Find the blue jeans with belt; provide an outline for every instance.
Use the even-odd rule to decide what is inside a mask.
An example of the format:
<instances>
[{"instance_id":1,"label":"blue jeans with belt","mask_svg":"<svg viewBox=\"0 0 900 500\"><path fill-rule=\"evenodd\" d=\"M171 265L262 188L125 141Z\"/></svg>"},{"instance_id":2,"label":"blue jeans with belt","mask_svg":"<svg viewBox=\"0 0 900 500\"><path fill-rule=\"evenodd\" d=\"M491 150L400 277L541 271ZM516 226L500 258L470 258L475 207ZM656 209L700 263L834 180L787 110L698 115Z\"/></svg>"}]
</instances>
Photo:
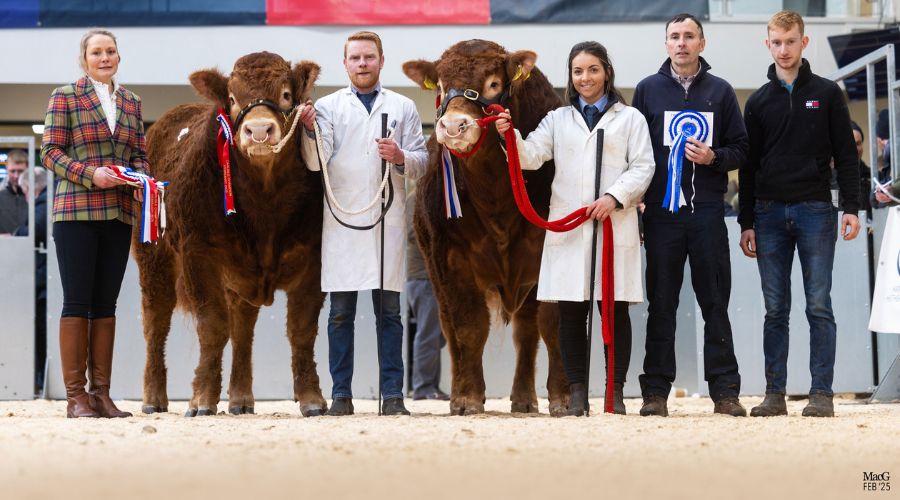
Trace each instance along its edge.
<instances>
[{"instance_id":1,"label":"blue jeans with belt","mask_svg":"<svg viewBox=\"0 0 900 500\"><path fill-rule=\"evenodd\" d=\"M330 292L330 309L328 325L329 355L329 367L333 383L332 398L352 398L352 385L354 350L354 329L358 292ZM402 344L403 330L400 315L400 292L388 291L383 292L383 308L379 311L379 297L383 291L376 289L372 291L373 308L376 313L377 343L380 343L380 375L382 386L382 398L385 400L403 397L403 374Z\"/></svg>"},{"instance_id":2,"label":"blue jeans with belt","mask_svg":"<svg viewBox=\"0 0 900 500\"><path fill-rule=\"evenodd\" d=\"M757 251L757 259L766 311L764 326L764 344L766 393L785 395L789 341L789 319L791 307L791 270L796 247L801 267L806 301L806 314L810 328L810 358L809 365L812 379L810 394L833 395L832 386L836 347L836 328L831 301L832 272L838 228L837 213L830 201L785 202L758 200L755 207L755 228Z\"/></svg>"}]
</instances>

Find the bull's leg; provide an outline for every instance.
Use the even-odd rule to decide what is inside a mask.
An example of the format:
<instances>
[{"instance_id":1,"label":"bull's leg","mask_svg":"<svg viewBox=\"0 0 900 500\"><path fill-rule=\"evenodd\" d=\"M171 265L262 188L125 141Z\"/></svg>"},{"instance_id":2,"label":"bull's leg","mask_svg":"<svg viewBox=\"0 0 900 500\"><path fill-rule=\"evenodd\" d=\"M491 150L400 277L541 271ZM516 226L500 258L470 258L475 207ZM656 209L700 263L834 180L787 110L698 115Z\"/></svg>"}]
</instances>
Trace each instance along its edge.
<instances>
[{"instance_id":1,"label":"bull's leg","mask_svg":"<svg viewBox=\"0 0 900 500\"><path fill-rule=\"evenodd\" d=\"M483 371L483 351L489 333L490 319L489 313L483 294L470 292L478 289L472 282L469 287L448 287L443 290L446 294L440 298L442 325L448 335L452 365L452 373L453 377L451 391L450 411L452 415L464 415L482 413L484 409L485 393L485 385Z\"/></svg>"},{"instance_id":2,"label":"bull's leg","mask_svg":"<svg viewBox=\"0 0 900 500\"><path fill-rule=\"evenodd\" d=\"M288 293L287 334L292 353L292 371L294 386L294 398L299 404L302 416L323 416L328 406L322 395L314 357L314 346L318 331L318 317L324 301L324 294L318 291L318 278L314 285L315 291L292 291Z\"/></svg>"},{"instance_id":3,"label":"bull's leg","mask_svg":"<svg viewBox=\"0 0 900 500\"><path fill-rule=\"evenodd\" d=\"M254 413L254 399L252 391L252 348L255 325L258 317L259 307L251 305L232 292L228 292L228 297L230 321L230 338L232 346L232 367L228 394L229 398L229 413L236 415Z\"/></svg>"},{"instance_id":4,"label":"bull's leg","mask_svg":"<svg viewBox=\"0 0 900 500\"><path fill-rule=\"evenodd\" d=\"M558 332L559 318L558 305L554 303L541 303L538 307L538 328L547 350L548 356L548 373L547 386L550 405L549 409L552 416L565 416L568 406L569 393L568 382L562 362Z\"/></svg>"},{"instance_id":5,"label":"bull's leg","mask_svg":"<svg viewBox=\"0 0 900 500\"><path fill-rule=\"evenodd\" d=\"M135 244L135 257L139 267L140 284L142 292L142 308L143 330L146 346L146 360L144 374L143 401L142 409L143 413L168 412L167 389L167 374L165 360L165 346L171 323L172 314L176 304L176 289L174 259L170 250L162 244L157 246L145 246Z\"/></svg>"},{"instance_id":6,"label":"bull's leg","mask_svg":"<svg viewBox=\"0 0 900 500\"><path fill-rule=\"evenodd\" d=\"M197 332L200 350L200 355L193 382L193 394L186 416L215 415L221 391L222 381L222 359L224 347L229 337L229 314L217 263L212 262L204 257L193 259L184 258L185 291L189 298L197 326Z\"/></svg>"},{"instance_id":7,"label":"bull's leg","mask_svg":"<svg viewBox=\"0 0 900 500\"><path fill-rule=\"evenodd\" d=\"M516 367L510 399L511 403L511 411L515 413L538 413L537 395L535 389L535 367L539 335L537 323L538 305L532 294L512 317L513 337L516 349Z\"/></svg>"}]
</instances>

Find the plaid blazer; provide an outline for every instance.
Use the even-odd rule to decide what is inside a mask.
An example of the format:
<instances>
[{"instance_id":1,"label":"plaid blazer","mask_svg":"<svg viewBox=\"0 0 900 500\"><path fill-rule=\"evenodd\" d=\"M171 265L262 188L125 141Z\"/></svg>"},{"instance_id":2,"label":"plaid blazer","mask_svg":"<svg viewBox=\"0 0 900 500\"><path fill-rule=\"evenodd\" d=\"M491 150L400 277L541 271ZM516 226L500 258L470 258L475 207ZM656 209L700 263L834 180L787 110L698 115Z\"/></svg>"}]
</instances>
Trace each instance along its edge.
<instances>
[{"instance_id":1,"label":"plaid blazer","mask_svg":"<svg viewBox=\"0 0 900 500\"><path fill-rule=\"evenodd\" d=\"M117 119L115 133L111 134L104 112L91 82L86 76L74 83L55 89L51 95L46 115L41 151L42 165L56 174L55 195L53 205L54 221L87 221L116 219L129 224L133 223L136 202L132 198L133 188L125 186L105 189L95 188L91 181L96 168L113 164L129 167L146 173L148 169L140 97L121 87L115 92Z\"/></svg>"}]
</instances>

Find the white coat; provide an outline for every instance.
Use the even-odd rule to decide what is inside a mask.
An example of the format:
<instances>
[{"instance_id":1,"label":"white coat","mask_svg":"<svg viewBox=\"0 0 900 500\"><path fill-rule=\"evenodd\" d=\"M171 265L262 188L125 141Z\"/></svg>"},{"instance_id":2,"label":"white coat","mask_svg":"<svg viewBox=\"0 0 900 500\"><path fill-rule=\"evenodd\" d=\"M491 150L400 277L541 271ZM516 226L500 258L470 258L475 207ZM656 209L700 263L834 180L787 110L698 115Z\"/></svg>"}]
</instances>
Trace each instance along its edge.
<instances>
[{"instance_id":1,"label":"white coat","mask_svg":"<svg viewBox=\"0 0 900 500\"><path fill-rule=\"evenodd\" d=\"M549 220L556 220L594 201L597 129L604 128L604 138L600 190L601 195L609 193L624 206L611 214L614 236L614 266L615 300L636 303L643 301L640 247L636 206L652 180L655 164L647 123L642 114L632 107L615 102L606 112L593 130L589 131L581 113L574 106L567 106L550 112L524 141L516 131L522 169L538 169L546 161L554 158L556 171L552 186ZM562 233L547 231L543 248L537 297L541 301L585 301L589 299L590 262L593 225L590 221L571 231ZM595 300L601 299L601 262L603 235L601 223L598 227Z\"/></svg>"},{"instance_id":2,"label":"white coat","mask_svg":"<svg viewBox=\"0 0 900 500\"><path fill-rule=\"evenodd\" d=\"M419 177L427 165L427 153L420 119L413 101L387 89L380 89L369 113L351 88L347 87L318 100L315 105L320 133L331 185L337 201L348 211L364 208L376 196L382 178L381 163L375 139L381 137L381 113L388 113L388 127L396 120L393 138L405 154L404 169L407 176ZM379 288L381 235L380 226L364 231L354 230L342 226L334 219L326 204L323 218L321 287L323 292L342 291L359 291ZM394 188L393 203L383 222L385 235L384 286L385 290L402 291L405 283L405 268L406 236L405 227L406 193L403 176L392 168L391 180ZM342 214L335 206L335 213L344 221L353 225L370 225L379 217L380 201L370 210L357 215ZM310 170L320 170L315 141L305 134L302 140L302 156Z\"/></svg>"}]
</instances>

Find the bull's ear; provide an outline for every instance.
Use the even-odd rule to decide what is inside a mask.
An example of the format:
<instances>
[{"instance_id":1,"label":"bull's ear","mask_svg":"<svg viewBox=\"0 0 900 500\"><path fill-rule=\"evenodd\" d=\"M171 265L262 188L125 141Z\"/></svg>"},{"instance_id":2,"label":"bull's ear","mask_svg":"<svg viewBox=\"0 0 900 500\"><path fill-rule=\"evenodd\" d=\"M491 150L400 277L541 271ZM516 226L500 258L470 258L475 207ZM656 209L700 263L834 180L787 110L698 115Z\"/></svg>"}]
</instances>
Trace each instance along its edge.
<instances>
[{"instance_id":1,"label":"bull's ear","mask_svg":"<svg viewBox=\"0 0 900 500\"><path fill-rule=\"evenodd\" d=\"M423 89L428 90L437 90L437 86L438 76L436 68L437 63L424 60L412 60L404 63L402 67L404 74Z\"/></svg>"},{"instance_id":2,"label":"bull's ear","mask_svg":"<svg viewBox=\"0 0 900 500\"><path fill-rule=\"evenodd\" d=\"M311 96L314 85L320 73L320 66L314 62L308 61L301 61L294 65L292 72L293 88L293 92L297 103L305 102Z\"/></svg>"},{"instance_id":3,"label":"bull's ear","mask_svg":"<svg viewBox=\"0 0 900 500\"><path fill-rule=\"evenodd\" d=\"M515 95L524 82L530 77L531 72L535 66L537 56L535 52L524 50L514 52L508 57L506 70L510 83L510 93Z\"/></svg>"},{"instance_id":4,"label":"bull's ear","mask_svg":"<svg viewBox=\"0 0 900 500\"><path fill-rule=\"evenodd\" d=\"M188 79L198 95L207 99L220 106L228 108L228 90L227 85L228 79L220 72L216 69L207 69L193 72Z\"/></svg>"}]
</instances>

